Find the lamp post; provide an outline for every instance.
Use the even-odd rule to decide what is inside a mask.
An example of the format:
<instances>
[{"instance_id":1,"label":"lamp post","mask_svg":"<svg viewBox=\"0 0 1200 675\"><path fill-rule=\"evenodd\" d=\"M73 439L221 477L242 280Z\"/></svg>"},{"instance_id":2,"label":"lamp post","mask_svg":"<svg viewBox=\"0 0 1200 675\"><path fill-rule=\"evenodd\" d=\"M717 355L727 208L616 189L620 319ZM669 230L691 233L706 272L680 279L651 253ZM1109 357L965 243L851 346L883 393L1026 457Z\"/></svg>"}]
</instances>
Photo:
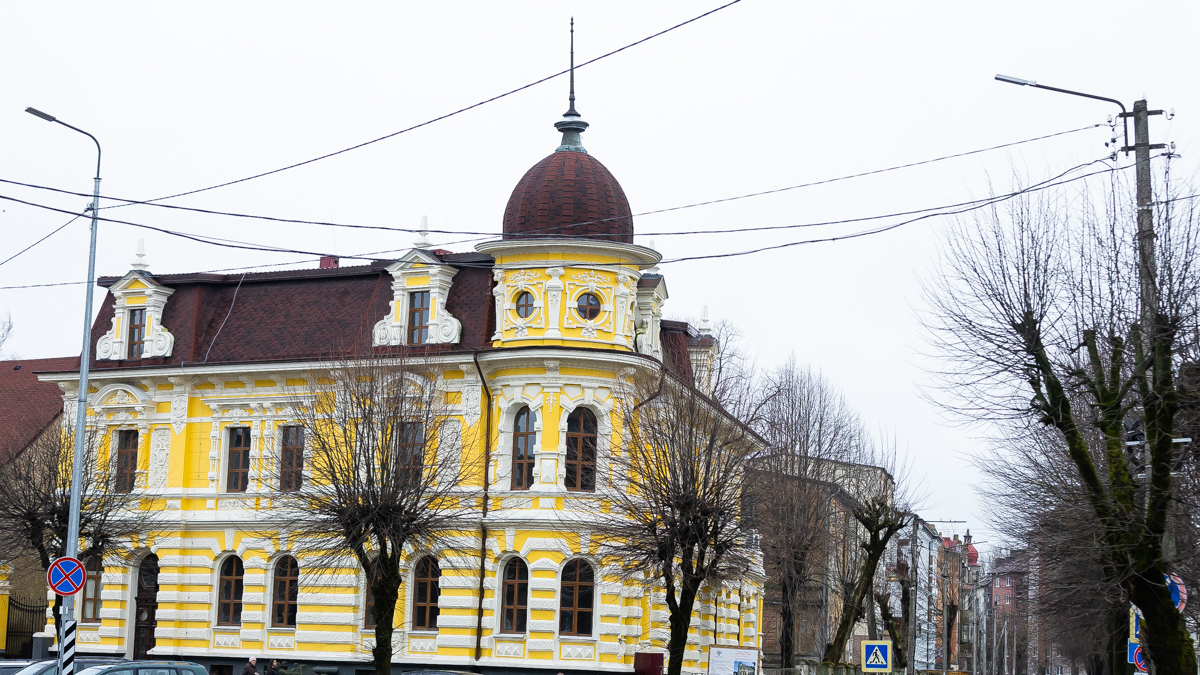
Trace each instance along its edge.
<instances>
[{"instance_id":1,"label":"lamp post","mask_svg":"<svg viewBox=\"0 0 1200 675\"><path fill-rule=\"evenodd\" d=\"M90 345L97 236L100 181L101 146L93 135L34 108L28 106L25 111L49 122L56 123L81 133L92 139L97 148L97 163L91 212L90 240L83 326L82 346L77 400L68 528L65 544L65 556L77 557L80 521L82 471L90 357ZM59 663L61 675L72 675L73 663L63 663L64 649L68 624L74 615L74 595L67 595L59 618L62 632L59 637Z\"/></svg>"}]
</instances>

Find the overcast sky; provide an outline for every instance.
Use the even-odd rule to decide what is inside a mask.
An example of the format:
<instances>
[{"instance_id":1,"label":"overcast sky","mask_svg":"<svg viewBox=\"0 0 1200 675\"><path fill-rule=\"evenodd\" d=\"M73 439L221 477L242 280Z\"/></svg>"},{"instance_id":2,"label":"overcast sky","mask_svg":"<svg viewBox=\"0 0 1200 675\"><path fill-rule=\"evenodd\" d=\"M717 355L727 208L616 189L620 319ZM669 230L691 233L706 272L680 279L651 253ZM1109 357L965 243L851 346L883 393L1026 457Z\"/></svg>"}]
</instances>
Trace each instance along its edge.
<instances>
[{"instance_id":1,"label":"overcast sky","mask_svg":"<svg viewBox=\"0 0 1200 675\"><path fill-rule=\"evenodd\" d=\"M577 71L577 108L591 125L582 142L619 179L636 213L784 187L1047 135L1104 122L1113 105L993 82L998 72L1131 102L1145 93L1152 108L1176 109L1176 119L1152 118L1152 141L1177 140L1180 176L1195 174L1200 118L1194 39L1200 8L1195 2L823 3L747 0ZM96 135L104 146L103 193L134 200L159 197L260 173L398 131L552 74L567 65L569 17L575 15L577 61L582 62L717 7L717 2L305 3L4 3L0 8L0 178L90 193L95 156L89 139L23 113L31 105ZM671 316L726 318L740 326L760 364L770 367L791 355L831 377L871 426L897 436L928 496L926 519L969 521L942 529L990 539L973 486L980 479L968 459L981 445L976 432L951 425L917 393L928 380L919 320L919 279L930 271L943 222L928 219L878 235L730 258L665 264ZM505 202L521 175L560 143L552 125L566 108L567 80L564 76L457 116L344 155L257 180L171 201L178 205L309 220L415 228L426 214L433 229L499 233ZM686 230L776 226L871 216L959 202L1006 189L1014 172L1036 181L1106 154L1107 126L1016 147L876 176L635 219L638 244L653 244L667 259L727 252L859 231L873 223L719 235L655 235ZM269 223L134 206L107 211L106 216L184 232L346 256L407 248L413 234ZM153 273L191 272L305 260L307 256L221 248L115 224L101 224L97 273L123 274L142 236ZM17 328L4 350L28 359L78 353L83 286L0 290L0 313L10 311ZM80 281L86 277L87 221L81 219L0 269L0 286ZM8 257L69 220L60 213L0 202L0 260ZM0 194L78 212L89 200L0 184ZM473 236L434 235L449 250L472 250Z\"/></svg>"}]
</instances>

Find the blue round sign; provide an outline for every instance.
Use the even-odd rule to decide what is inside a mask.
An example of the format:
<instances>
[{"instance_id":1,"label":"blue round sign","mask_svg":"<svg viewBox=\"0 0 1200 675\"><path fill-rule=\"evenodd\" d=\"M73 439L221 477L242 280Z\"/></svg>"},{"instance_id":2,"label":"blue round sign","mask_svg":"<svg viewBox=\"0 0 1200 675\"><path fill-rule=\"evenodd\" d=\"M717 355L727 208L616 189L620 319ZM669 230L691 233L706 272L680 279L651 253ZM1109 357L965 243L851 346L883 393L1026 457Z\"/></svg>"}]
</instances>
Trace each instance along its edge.
<instances>
[{"instance_id":1,"label":"blue round sign","mask_svg":"<svg viewBox=\"0 0 1200 675\"><path fill-rule=\"evenodd\" d=\"M1148 665L1140 644L1134 651L1134 665L1142 672L1148 672Z\"/></svg>"},{"instance_id":2,"label":"blue round sign","mask_svg":"<svg viewBox=\"0 0 1200 675\"><path fill-rule=\"evenodd\" d=\"M82 589L86 582L87 575L84 566L78 559L70 557L63 557L54 561L50 566L47 572L47 583L56 594L63 596L73 595Z\"/></svg>"}]
</instances>

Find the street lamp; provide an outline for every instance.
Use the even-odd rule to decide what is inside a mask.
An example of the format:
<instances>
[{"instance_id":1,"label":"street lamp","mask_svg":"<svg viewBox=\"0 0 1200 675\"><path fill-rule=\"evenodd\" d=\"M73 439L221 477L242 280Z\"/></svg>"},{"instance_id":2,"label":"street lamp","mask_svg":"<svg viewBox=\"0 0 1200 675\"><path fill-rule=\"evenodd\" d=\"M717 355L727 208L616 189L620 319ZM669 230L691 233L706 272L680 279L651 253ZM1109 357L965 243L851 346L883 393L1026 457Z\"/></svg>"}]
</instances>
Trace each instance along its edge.
<instances>
[{"instance_id":1,"label":"street lamp","mask_svg":"<svg viewBox=\"0 0 1200 675\"><path fill-rule=\"evenodd\" d=\"M1039 84L1034 81L1005 75L997 74L995 80L1021 86L1026 86L1108 102L1118 105L1122 111L1121 116L1123 123L1125 145L1124 149L1127 153L1131 149L1128 139L1128 129L1127 124L1128 114L1123 103L1115 99Z\"/></svg>"},{"instance_id":2,"label":"street lamp","mask_svg":"<svg viewBox=\"0 0 1200 675\"><path fill-rule=\"evenodd\" d=\"M101 146L93 135L34 108L27 107L26 112L47 121L59 124L83 134L92 139L97 148L97 164L91 213L90 244L83 324L82 348L78 389L68 527L64 555L75 558L78 554L82 473L90 356L90 343L98 220L100 181ZM63 675L72 675L73 665L69 663L64 670L63 663L68 627L74 616L74 595L67 595L64 600L63 611L60 616L61 632L59 639L59 672Z\"/></svg>"}]
</instances>

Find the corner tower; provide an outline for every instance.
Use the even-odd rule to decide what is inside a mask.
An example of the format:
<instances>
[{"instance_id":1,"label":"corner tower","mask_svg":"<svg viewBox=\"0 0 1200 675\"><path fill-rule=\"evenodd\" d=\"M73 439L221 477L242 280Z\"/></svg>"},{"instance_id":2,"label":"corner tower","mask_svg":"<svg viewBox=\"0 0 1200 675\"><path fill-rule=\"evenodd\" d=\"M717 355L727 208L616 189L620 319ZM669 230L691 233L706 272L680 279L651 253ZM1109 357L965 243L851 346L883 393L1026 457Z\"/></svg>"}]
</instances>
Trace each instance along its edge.
<instances>
[{"instance_id":1,"label":"corner tower","mask_svg":"<svg viewBox=\"0 0 1200 675\"><path fill-rule=\"evenodd\" d=\"M660 275L647 272L662 258L655 250L633 244L633 217L626 195L613 174L584 148L580 136L589 126L575 109L572 26L571 75L569 109L554 126L563 136L556 150L528 170L514 188L504 212L502 239L478 244L477 250L495 257L496 330L492 338L494 346L560 345L638 351L661 358L658 336L662 304L667 294Z\"/></svg>"}]
</instances>

